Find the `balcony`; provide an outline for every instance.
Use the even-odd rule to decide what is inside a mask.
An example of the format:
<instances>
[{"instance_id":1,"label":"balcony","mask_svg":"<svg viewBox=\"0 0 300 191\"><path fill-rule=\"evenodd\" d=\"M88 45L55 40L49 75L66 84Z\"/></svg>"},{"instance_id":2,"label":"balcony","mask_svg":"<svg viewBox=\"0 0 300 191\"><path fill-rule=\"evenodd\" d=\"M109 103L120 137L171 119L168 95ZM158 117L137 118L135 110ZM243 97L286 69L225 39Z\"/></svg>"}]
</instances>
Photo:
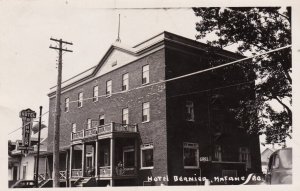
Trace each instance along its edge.
<instances>
[{"instance_id":1,"label":"balcony","mask_svg":"<svg viewBox=\"0 0 300 191\"><path fill-rule=\"evenodd\" d=\"M88 129L84 129L75 133L73 131L71 134L71 141L81 140L84 139L94 137L100 137L103 135L105 135L115 133L119 133L123 134L130 133L137 133L137 125L124 124L116 123L113 122L111 123L94 127Z\"/></svg>"}]
</instances>

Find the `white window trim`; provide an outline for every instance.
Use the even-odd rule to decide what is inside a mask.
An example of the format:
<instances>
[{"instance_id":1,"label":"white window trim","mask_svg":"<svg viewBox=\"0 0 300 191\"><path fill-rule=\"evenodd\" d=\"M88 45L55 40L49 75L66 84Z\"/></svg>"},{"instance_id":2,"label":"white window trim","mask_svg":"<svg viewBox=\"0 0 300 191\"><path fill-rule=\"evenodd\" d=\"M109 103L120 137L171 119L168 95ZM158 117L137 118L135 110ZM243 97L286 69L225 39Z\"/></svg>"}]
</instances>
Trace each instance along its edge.
<instances>
[{"instance_id":1,"label":"white window trim","mask_svg":"<svg viewBox=\"0 0 300 191\"><path fill-rule=\"evenodd\" d=\"M88 118L87 121L87 129L91 129L92 127L92 122L91 118Z\"/></svg>"},{"instance_id":2,"label":"white window trim","mask_svg":"<svg viewBox=\"0 0 300 191\"><path fill-rule=\"evenodd\" d=\"M150 102L146 102L142 103L142 123L145 123L150 122ZM148 109L148 116L146 121L143 121L143 119L144 111L145 110ZM148 108L146 108L144 109L144 105L144 104L148 103Z\"/></svg>"},{"instance_id":3,"label":"white window trim","mask_svg":"<svg viewBox=\"0 0 300 191\"><path fill-rule=\"evenodd\" d=\"M83 106L83 92L79 92L78 95L78 100L77 104L78 108L82 108ZM81 106L78 106L79 102L81 102ZM80 93L82 96L82 98L80 98Z\"/></svg>"},{"instance_id":4,"label":"white window trim","mask_svg":"<svg viewBox=\"0 0 300 191\"><path fill-rule=\"evenodd\" d=\"M127 114L127 123L125 124L129 124L129 111L128 106L127 108L123 108L122 111L122 125L123 123L125 114ZM127 113L123 112L127 110Z\"/></svg>"},{"instance_id":5,"label":"white window trim","mask_svg":"<svg viewBox=\"0 0 300 191\"><path fill-rule=\"evenodd\" d=\"M141 170L148 169L153 169L154 167L154 163L153 166L149 167L143 167L143 156L142 151L145 150L152 149L153 151L153 156L154 154L154 150L153 143L147 143L149 144L145 144L141 145L140 152L140 158L141 156L140 160L141 158L140 163L140 168Z\"/></svg>"},{"instance_id":6,"label":"white window trim","mask_svg":"<svg viewBox=\"0 0 300 191\"><path fill-rule=\"evenodd\" d=\"M111 97L112 95L112 80L108 80L107 82L106 80L106 97ZM110 92L111 93L107 94L108 87L111 87L110 88ZM110 86L109 86L108 86L108 82L110 82Z\"/></svg>"},{"instance_id":7,"label":"white window trim","mask_svg":"<svg viewBox=\"0 0 300 191\"><path fill-rule=\"evenodd\" d=\"M68 97L66 98L65 99L65 112L69 112L70 108L70 98ZM67 101L68 99L68 103ZM66 108L67 108L67 109L66 110Z\"/></svg>"},{"instance_id":8,"label":"white window trim","mask_svg":"<svg viewBox=\"0 0 300 191\"><path fill-rule=\"evenodd\" d=\"M93 102L98 102L99 98L99 87L98 86L94 86L93 89ZM95 95L95 88L97 88L97 92L96 90L97 94L98 95ZM94 99L95 99L95 100L94 101Z\"/></svg>"},{"instance_id":9,"label":"white window trim","mask_svg":"<svg viewBox=\"0 0 300 191\"><path fill-rule=\"evenodd\" d=\"M101 114L100 116L99 114L99 124L100 126L100 121L103 119L104 123L103 126L105 123L105 114ZM103 115L103 118L102 117Z\"/></svg>"},{"instance_id":10,"label":"white window trim","mask_svg":"<svg viewBox=\"0 0 300 191\"><path fill-rule=\"evenodd\" d=\"M72 123L72 133L73 133L77 133L77 127L76 123ZM75 132L74 131L74 126L75 128Z\"/></svg>"},{"instance_id":11,"label":"white window trim","mask_svg":"<svg viewBox=\"0 0 300 191\"><path fill-rule=\"evenodd\" d=\"M150 67L148 63L146 66L145 64L142 68L142 85L146 85L150 83ZM148 82L143 83L144 72L146 72L148 73ZM144 71L144 67L145 67L148 66L148 70L146 70Z\"/></svg>"},{"instance_id":12,"label":"white window trim","mask_svg":"<svg viewBox=\"0 0 300 191\"><path fill-rule=\"evenodd\" d=\"M183 163L184 169L198 169L199 167L199 145L198 143L194 143L184 142L183 145ZM196 151L197 160L196 158L197 166L185 166L184 161L184 150L185 148L194 149L196 149L197 153Z\"/></svg>"},{"instance_id":13,"label":"white window trim","mask_svg":"<svg viewBox=\"0 0 300 191\"><path fill-rule=\"evenodd\" d=\"M126 73L122 75L122 91L126 92L127 91L129 90L129 73ZM127 81L126 89L124 90L123 90L124 82L126 79ZM125 75L127 75L127 78L124 78Z\"/></svg>"}]
</instances>

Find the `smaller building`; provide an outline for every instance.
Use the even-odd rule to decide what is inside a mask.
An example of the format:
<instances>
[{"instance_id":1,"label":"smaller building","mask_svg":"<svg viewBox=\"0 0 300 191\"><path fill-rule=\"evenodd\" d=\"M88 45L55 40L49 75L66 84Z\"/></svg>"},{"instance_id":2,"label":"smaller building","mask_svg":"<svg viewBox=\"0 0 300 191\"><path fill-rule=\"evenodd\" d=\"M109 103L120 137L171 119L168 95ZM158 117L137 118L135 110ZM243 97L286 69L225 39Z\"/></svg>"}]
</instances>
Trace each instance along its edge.
<instances>
[{"instance_id":1,"label":"smaller building","mask_svg":"<svg viewBox=\"0 0 300 191\"><path fill-rule=\"evenodd\" d=\"M262 171L265 175L267 172L268 164L270 156L275 150L276 149L270 148L266 148L261 154L261 161L262 167Z\"/></svg>"},{"instance_id":2,"label":"smaller building","mask_svg":"<svg viewBox=\"0 0 300 191\"><path fill-rule=\"evenodd\" d=\"M9 153L8 160L8 167L9 187L10 187L18 181L21 180L34 180L35 174L36 165L37 145L38 141L37 138L31 138L31 143L34 148L34 150L29 152L28 154L24 155L20 149L18 148L22 141L20 140L16 140L15 142L11 142L11 152ZM41 154L46 151L47 143L47 139L42 139L41 142L40 148L40 152ZM39 169L45 169L44 167L46 162L44 158L40 158L39 161Z\"/></svg>"}]
</instances>

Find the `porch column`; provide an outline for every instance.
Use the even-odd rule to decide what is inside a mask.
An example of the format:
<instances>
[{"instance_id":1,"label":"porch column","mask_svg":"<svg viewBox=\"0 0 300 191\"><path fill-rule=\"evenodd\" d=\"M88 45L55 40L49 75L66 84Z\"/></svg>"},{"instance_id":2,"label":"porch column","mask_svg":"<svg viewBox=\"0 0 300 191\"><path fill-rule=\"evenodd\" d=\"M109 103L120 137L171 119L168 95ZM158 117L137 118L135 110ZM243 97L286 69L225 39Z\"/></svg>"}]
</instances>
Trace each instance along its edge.
<instances>
[{"instance_id":1,"label":"porch column","mask_svg":"<svg viewBox=\"0 0 300 191\"><path fill-rule=\"evenodd\" d=\"M96 140L95 149L95 175L97 178L98 174L98 158L99 154L98 156L99 150L98 152L99 148L99 142L100 141Z\"/></svg>"},{"instance_id":2,"label":"porch column","mask_svg":"<svg viewBox=\"0 0 300 191\"><path fill-rule=\"evenodd\" d=\"M85 174L85 165L86 151L86 146L84 142L82 145L82 175L84 178Z\"/></svg>"},{"instance_id":3,"label":"porch column","mask_svg":"<svg viewBox=\"0 0 300 191\"><path fill-rule=\"evenodd\" d=\"M113 177L115 173L115 167L114 163L115 159L114 160L115 154L115 148L114 150L115 145L114 147L115 141L113 137L110 140L110 159L111 173L111 177L112 177L110 181L110 186L114 186L114 182Z\"/></svg>"},{"instance_id":4,"label":"porch column","mask_svg":"<svg viewBox=\"0 0 300 191\"><path fill-rule=\"evenodd\" d=\"M72 173L73 159L73 155L74 145L71 145L70 150L70 156L69 161L70 159L69 166L69 187L71 187L71 183Z\"/></svg>"},{"instance_id":5,"label":"porch column","mask_svg":"<svg viewBox=\"0 0 300 191\"><path fill-rule=\"evenodd\" d=\"M136 137L134 142L135 144L134 150L135 154L134 156L134 160L135 174L137 172L138 166L138 140Z\"/></svg>"},{"instance_id":6,"label":"porch column","mask_svg":"<svg viewBox=\"0 0 300 191\"><path fill-rule=\"evenodd\" d=\"M65 168L66 176L66 187L68 187L68 161L69 153L67 150L66 155L66 162L65 160L66 164L66 170Z\"/></svg>"}]
</instances>

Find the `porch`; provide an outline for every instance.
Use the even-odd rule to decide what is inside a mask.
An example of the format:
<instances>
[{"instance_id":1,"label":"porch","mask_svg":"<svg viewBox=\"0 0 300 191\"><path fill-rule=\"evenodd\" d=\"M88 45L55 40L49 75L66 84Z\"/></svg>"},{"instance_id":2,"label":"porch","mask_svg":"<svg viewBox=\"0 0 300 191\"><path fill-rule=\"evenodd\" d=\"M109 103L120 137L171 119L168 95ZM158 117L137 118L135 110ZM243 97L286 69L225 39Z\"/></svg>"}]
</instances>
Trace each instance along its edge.
<instances>
[{"instance_id":1,"label":"porch","mask_svg":"<svg viewBox=\"0 0 300 191\"><path fill-rule=\"evenodd\" d=\"M112 123L104 125L93 127L89 129L85 129L75 133L71 133L71 140L72 144L70 150L70 181L84 177L92 177L97 179L95 180L110 180L110 185L113 185L113 179L133 179L137 177L138 144L137 135L137 126L135 125Z\"/></svg>"}]
</instances>

